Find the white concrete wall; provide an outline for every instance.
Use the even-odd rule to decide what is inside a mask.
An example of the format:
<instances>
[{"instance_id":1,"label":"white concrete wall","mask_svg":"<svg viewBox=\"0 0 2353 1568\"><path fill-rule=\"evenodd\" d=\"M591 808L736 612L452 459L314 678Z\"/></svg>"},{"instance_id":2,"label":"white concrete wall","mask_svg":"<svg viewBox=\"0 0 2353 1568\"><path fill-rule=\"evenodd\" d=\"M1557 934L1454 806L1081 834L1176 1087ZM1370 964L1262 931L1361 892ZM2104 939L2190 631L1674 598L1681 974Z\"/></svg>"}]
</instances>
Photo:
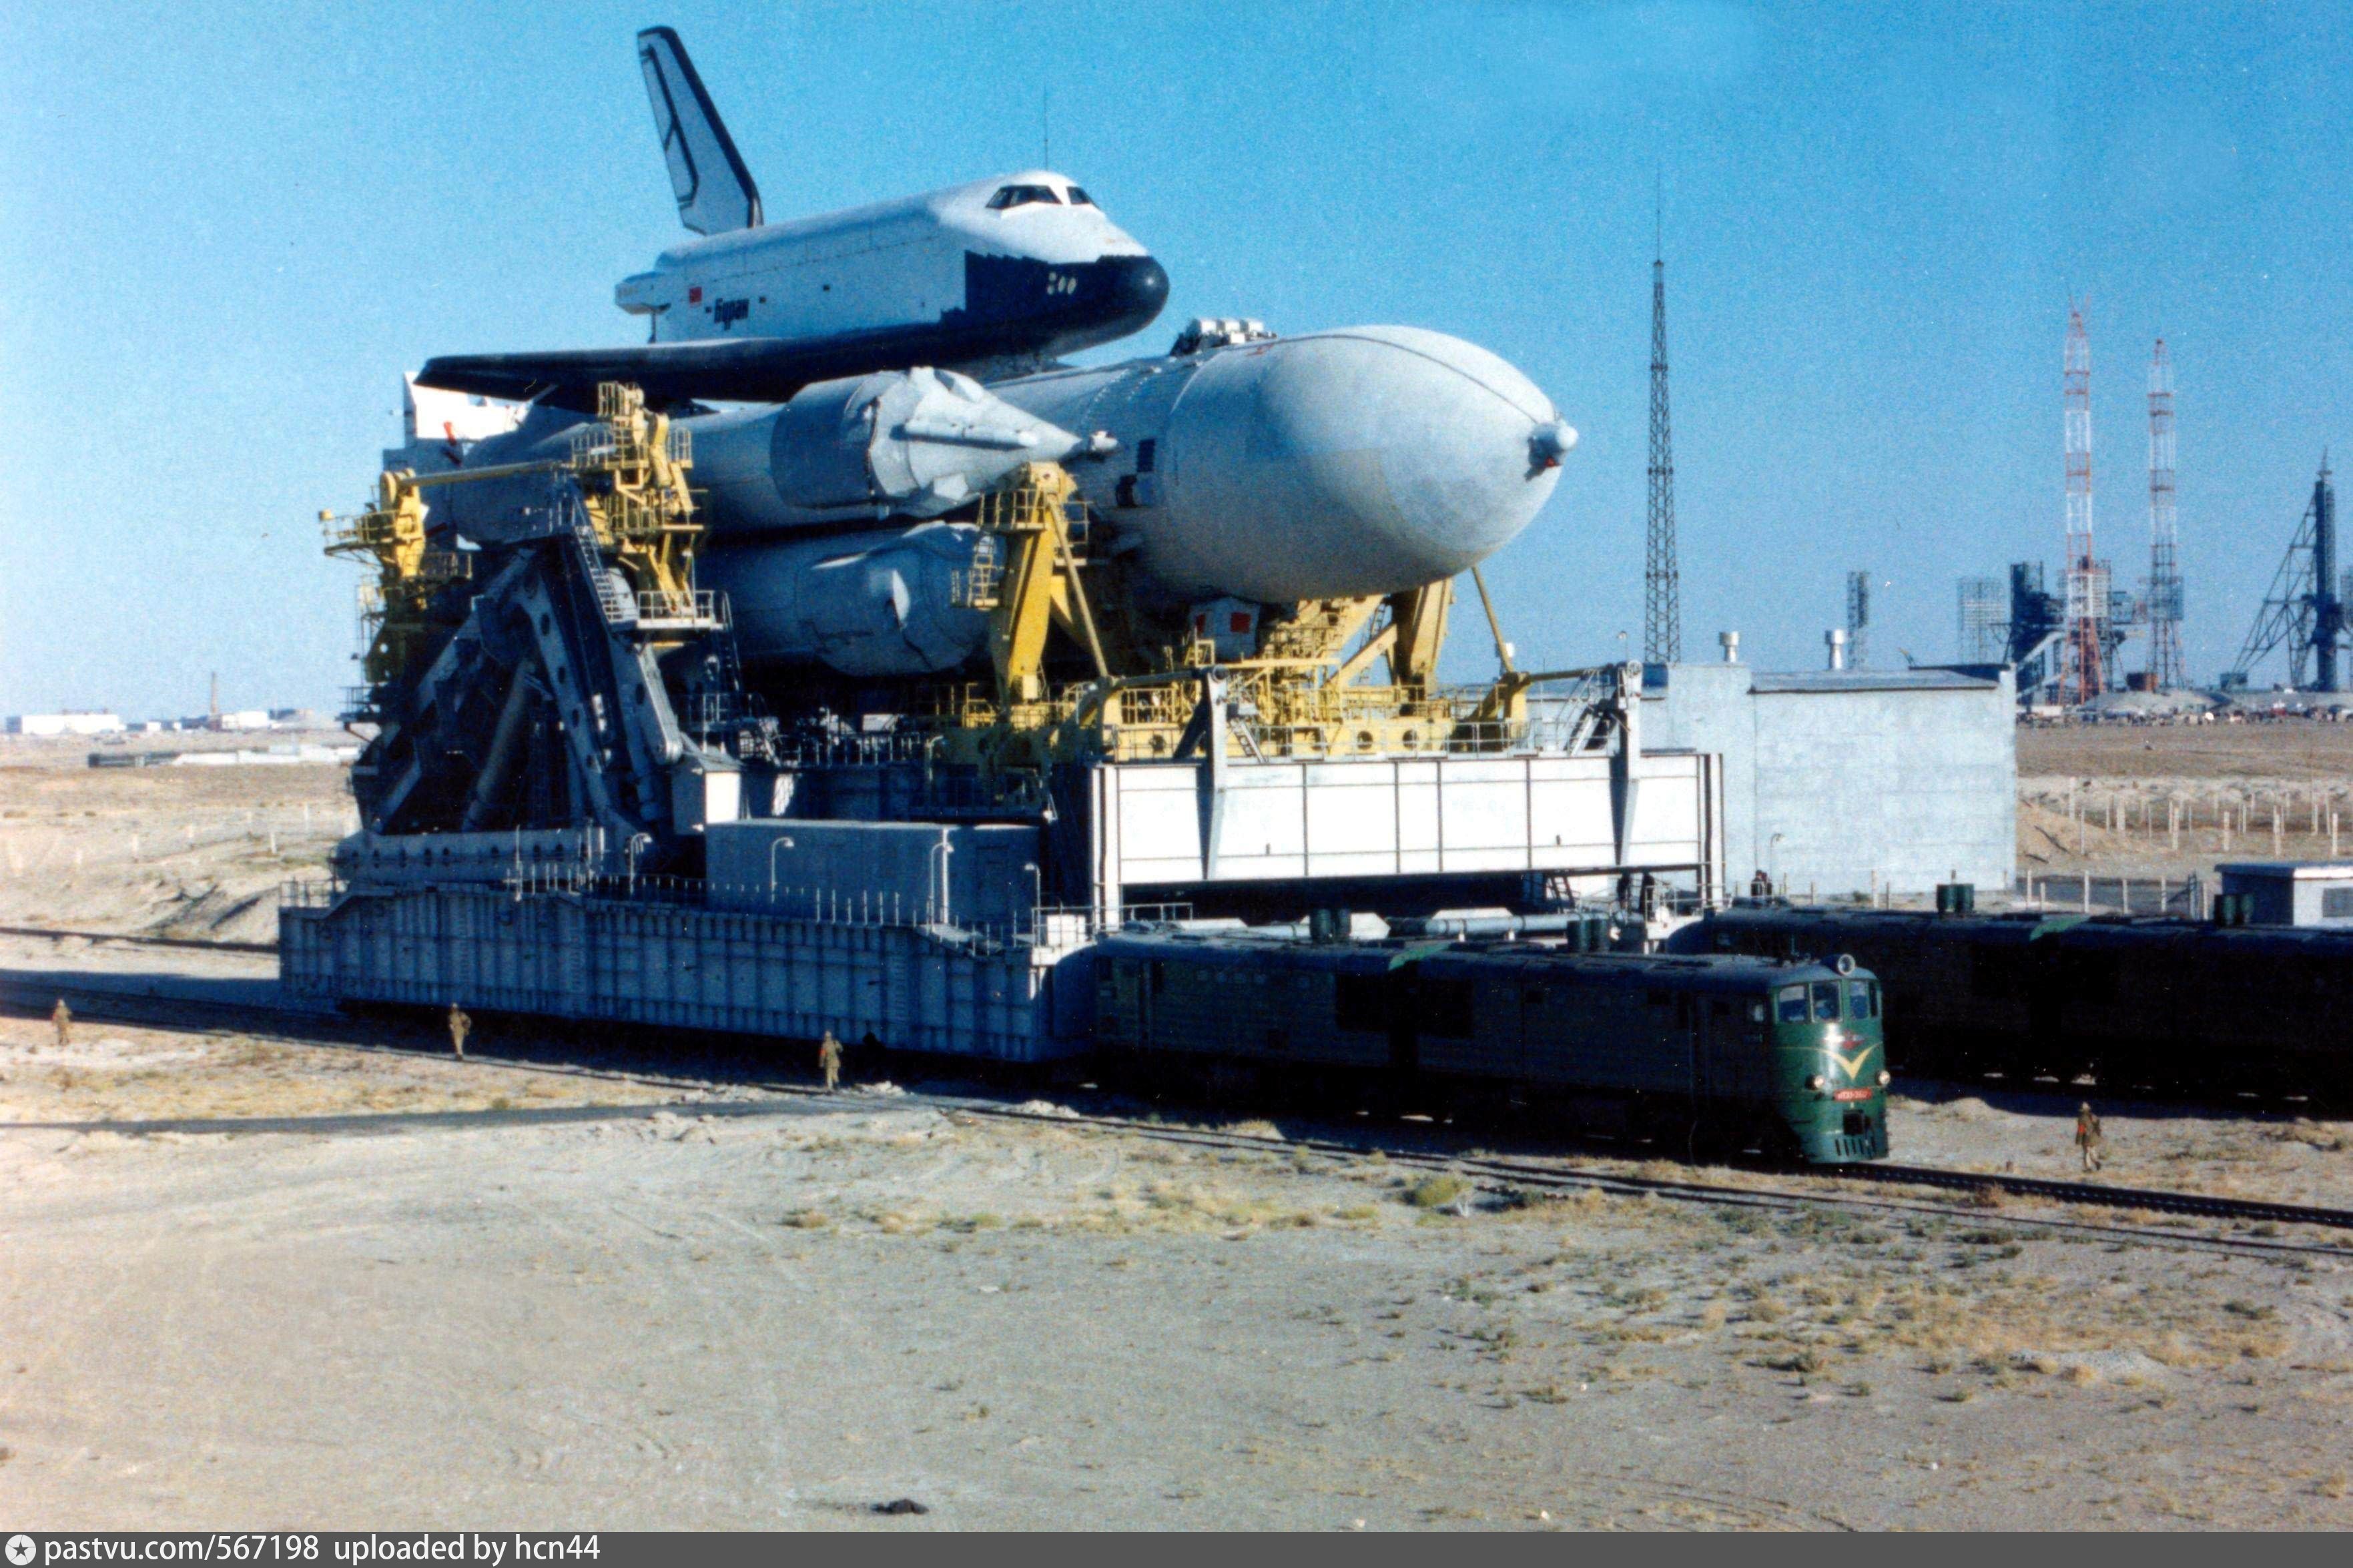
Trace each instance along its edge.
<instances>
[{"instance_id":1,"label":"white concrete wall","mask_svg":"<svg viewBox=\"0 0 2353 1568\"><path fill-rule=\"evenodd\" d=\"M1714 751L1724 758L1727 875L1736 893L1760 868L1796 891L1838 896L1880 889L1917 895L1951 878L1996 889L2011 886L2015 868L2016 771L2014 707L2010 681L1982 682L1926 671L1761 678L1746 665L1686 665L1652 668L1644 697L1645 748Z\"/></svg>"}]
</instances>

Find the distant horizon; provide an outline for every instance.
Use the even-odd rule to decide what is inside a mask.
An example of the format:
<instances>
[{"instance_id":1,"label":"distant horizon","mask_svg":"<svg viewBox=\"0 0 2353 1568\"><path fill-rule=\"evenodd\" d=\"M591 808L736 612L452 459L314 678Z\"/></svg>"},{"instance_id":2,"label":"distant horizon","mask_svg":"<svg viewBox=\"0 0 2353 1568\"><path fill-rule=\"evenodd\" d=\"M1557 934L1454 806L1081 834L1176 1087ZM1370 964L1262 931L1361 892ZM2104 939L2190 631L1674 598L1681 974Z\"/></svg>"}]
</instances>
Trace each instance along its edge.
<instances>
[{"instance_id":1,"label":"distant horizon","mask_svg":"<svg viewBox=\"0 0 2353 1568\"><path fill-rule=\"evenodd\" d=\"M1485 572L1524 667L1592 666L1640 652L1652 203L1662 187L1686 658L1707 663L1728 628L1758 668L1817 669L1852 569L1873 574L1874 667L1955 660L1958 581L2062 555L2061 353L2069 299L2088 302L2099 549L2136 591L2147 567L2146 363L2160 331L2174 363L2188 663L2207 686L2239 649L2328 447L2343 449L2353 314L2340 264L2353 222L2338 136L2353 90L2338 69L2353 14L2319 5L2151 9L1472 4L1425 11L1331 5L1108 14L1082 5L740 12L706 3L494 13L442 1L396 13L282 15L204 3L158 14L100 4L20 22L0 114L0 256L15 283L0 356L0 714L97 708L145 718L201 713L210 671L238 705L335 710L354 672L356 572L321 556L315 513L359 503L398 431L398 377L434 353L635 342L611 288L681 237L630 47L640 26L680 30L779 220L1035 164L1041 105L999 100L1051 58L1054 158L1167 266L1175 287L1163 319L1088 361L1161 352L1191 316L1254 315L1281 331L1387 321L1457 333L1525 369L1585 436L1545 514ZM1493 668L1484 625L1458 616L1444 673L1468 681Z\"/></svg>"}]
</instances>

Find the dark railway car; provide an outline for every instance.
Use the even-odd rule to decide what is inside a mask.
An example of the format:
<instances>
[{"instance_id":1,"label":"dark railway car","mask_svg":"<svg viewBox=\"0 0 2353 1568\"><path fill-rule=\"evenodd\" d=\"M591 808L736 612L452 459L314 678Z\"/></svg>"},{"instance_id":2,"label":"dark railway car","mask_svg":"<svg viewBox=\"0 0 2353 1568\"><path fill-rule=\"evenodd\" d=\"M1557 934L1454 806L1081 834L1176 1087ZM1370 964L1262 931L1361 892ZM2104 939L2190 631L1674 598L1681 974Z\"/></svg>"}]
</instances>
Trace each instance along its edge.
<instances>
[{"instance_id":1,"label":"dark railway car","mask_svg":"<svg viewBox=\"0 0 2353 1568\"><path fill-rule=\"evenodd\" d=\"M1887 1030L1892 1063L1907 1073L2094 1076L2103 1086L2225 1098L2249 1093L2353 1101L2353 931L2255 927L2224 928L2192 921L2026 912L1977 916L1801 908L1758 904L1716 912L1680 937L1679 947L1783 958L1829 952L1851 953L1882 978L1895 1023Z\"/></svg>"},{"instance_id":2,"label":"dark railway car","mask_svg":"<svg viewBox=\"0 0 2353 1568\"><path fill-rule=\"evenodd\" d=\"M1879 984L1864 970L1754 959L1573 953L1535 943L1297 943L1240 936L1154 935L1111 937L1097 949L1097 1039L1108 1057L1153 1069L1181 1066L1198 1076L1230 1070L1327 1085L1336 1074L1386 1082L1406 1101L1430 1096L1510 1100L1570 1116L1606 1108L1678 1147L1761 1151L1821 1163L1880 1158L1887 1152Z\"/></svg>"}]
</instances>

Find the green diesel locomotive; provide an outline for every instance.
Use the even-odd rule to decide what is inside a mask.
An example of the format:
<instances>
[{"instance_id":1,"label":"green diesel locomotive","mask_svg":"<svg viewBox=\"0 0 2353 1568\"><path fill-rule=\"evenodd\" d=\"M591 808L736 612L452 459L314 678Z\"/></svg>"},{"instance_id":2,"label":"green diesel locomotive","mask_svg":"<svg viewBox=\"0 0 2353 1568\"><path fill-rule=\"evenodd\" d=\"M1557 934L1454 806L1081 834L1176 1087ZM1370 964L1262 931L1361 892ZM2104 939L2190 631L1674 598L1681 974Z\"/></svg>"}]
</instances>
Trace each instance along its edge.
<instances>
[{"instance_id":1,"label":"green diesel locomotive","mask_svg":"<svg viewBox=\"0 0 2353 1568\"><path fill-rule=\"evenodd\" d=\"M1849 963L1795 963L1741 956L1671 956L1573 952L1532 942L1303 942L1234 934L1151 933L1107 938L1097 950L1096 1043L1106 1057L1150 1070L1151 1076L1247 1077L1334 1093L1340 1079L1379 1085L1395 1105L1499 1099L1574 1124L1618 1123L1680 1153L1751 1152L1814 1164L1867 1161L1886 1155L1886 1081L1878 980Z\"/></svg>"}]
</instances>

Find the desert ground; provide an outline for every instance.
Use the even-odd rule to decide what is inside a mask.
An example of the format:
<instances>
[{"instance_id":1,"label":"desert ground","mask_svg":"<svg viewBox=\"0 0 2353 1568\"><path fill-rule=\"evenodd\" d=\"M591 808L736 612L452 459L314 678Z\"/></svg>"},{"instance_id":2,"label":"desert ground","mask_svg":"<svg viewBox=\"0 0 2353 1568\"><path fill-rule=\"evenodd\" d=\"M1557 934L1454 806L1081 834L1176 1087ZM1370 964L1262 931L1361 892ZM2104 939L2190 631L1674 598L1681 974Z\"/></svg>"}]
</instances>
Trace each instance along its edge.
<instances>
[{"instance_id":1,"label":"desert ground","mask_svg":"<svg viewBox=\"0 0 2353 1568\"><path fill-rule=\"evenodd\" d=\"M39 1526L1472 1528L2319 1527L2353 1526L2353 1234L2291 1227L2091 1229L2116 1212L1892 1195L1944 1210L1743 1206L1472 1188L1367 1153L1301 1150L1318 1127L1157 1111L1253 1135L1238 1152L1058 1121L975 1118L935 1092L1102 1108L1092 1090L857 1080L834 1097L809 1092L799 1049L704 1047L491 1021L458 1062L429 1020L124 1024L92 1006L60 1049L42 998L65 982L233 1000L267 988L269 956L0 934L0 1517ZM41 879L7 878L8 923L188 933L186 889L216 884L216 911L322 858L342 783L333 767L87 773L0 753L0 856L43 857ZM2353 1124L2121 1102L2105 1105L2112 1182L2353 1206ZM2072 1099L1974 1085L1903 1084L1893 1115L1901 1158L1987 1173L2070 1174ZM2082 750L2021 762L2057 777L2137 777ZM2184 752L2163 776L2321 778L2324 771L2226 774ZM1798 1177L1702 1169L1726 1184L1788 1190ZM1533 1155L1591 1169L1645 1169L1597 1152Z\"/></svg>"},{"instance_id":2,"label":"desert ground","mask_svg":"<svg viewBox=\"0 0 2353 1568\"><path fill-rule=\"evenodd\" d=\"M318 872L333 843L357 825L343 767L329 764L91 768L90 752L126 758L161 743L102 748L87 740L68 742L0 737L0 922L228 940L275 941L277 887L290 877ZM174 750L355 743L349 734L325 733L166 736Z\"/></svg>"},{"instance_id":3,"label":"desert ground","mask_svg":"<svg viewBox=\"0 0 2353 1568\"><path fill-rule=\"evenodd\" d=\"M2023 876L2164 877L2175 883L2193 872L2211 884L2217 863L2232 859L2321 858L2353 855L2353 725L2297 719L2211 724L2057 726L2019 731L2019 871Z\"/></svg>"}]
</instances>

